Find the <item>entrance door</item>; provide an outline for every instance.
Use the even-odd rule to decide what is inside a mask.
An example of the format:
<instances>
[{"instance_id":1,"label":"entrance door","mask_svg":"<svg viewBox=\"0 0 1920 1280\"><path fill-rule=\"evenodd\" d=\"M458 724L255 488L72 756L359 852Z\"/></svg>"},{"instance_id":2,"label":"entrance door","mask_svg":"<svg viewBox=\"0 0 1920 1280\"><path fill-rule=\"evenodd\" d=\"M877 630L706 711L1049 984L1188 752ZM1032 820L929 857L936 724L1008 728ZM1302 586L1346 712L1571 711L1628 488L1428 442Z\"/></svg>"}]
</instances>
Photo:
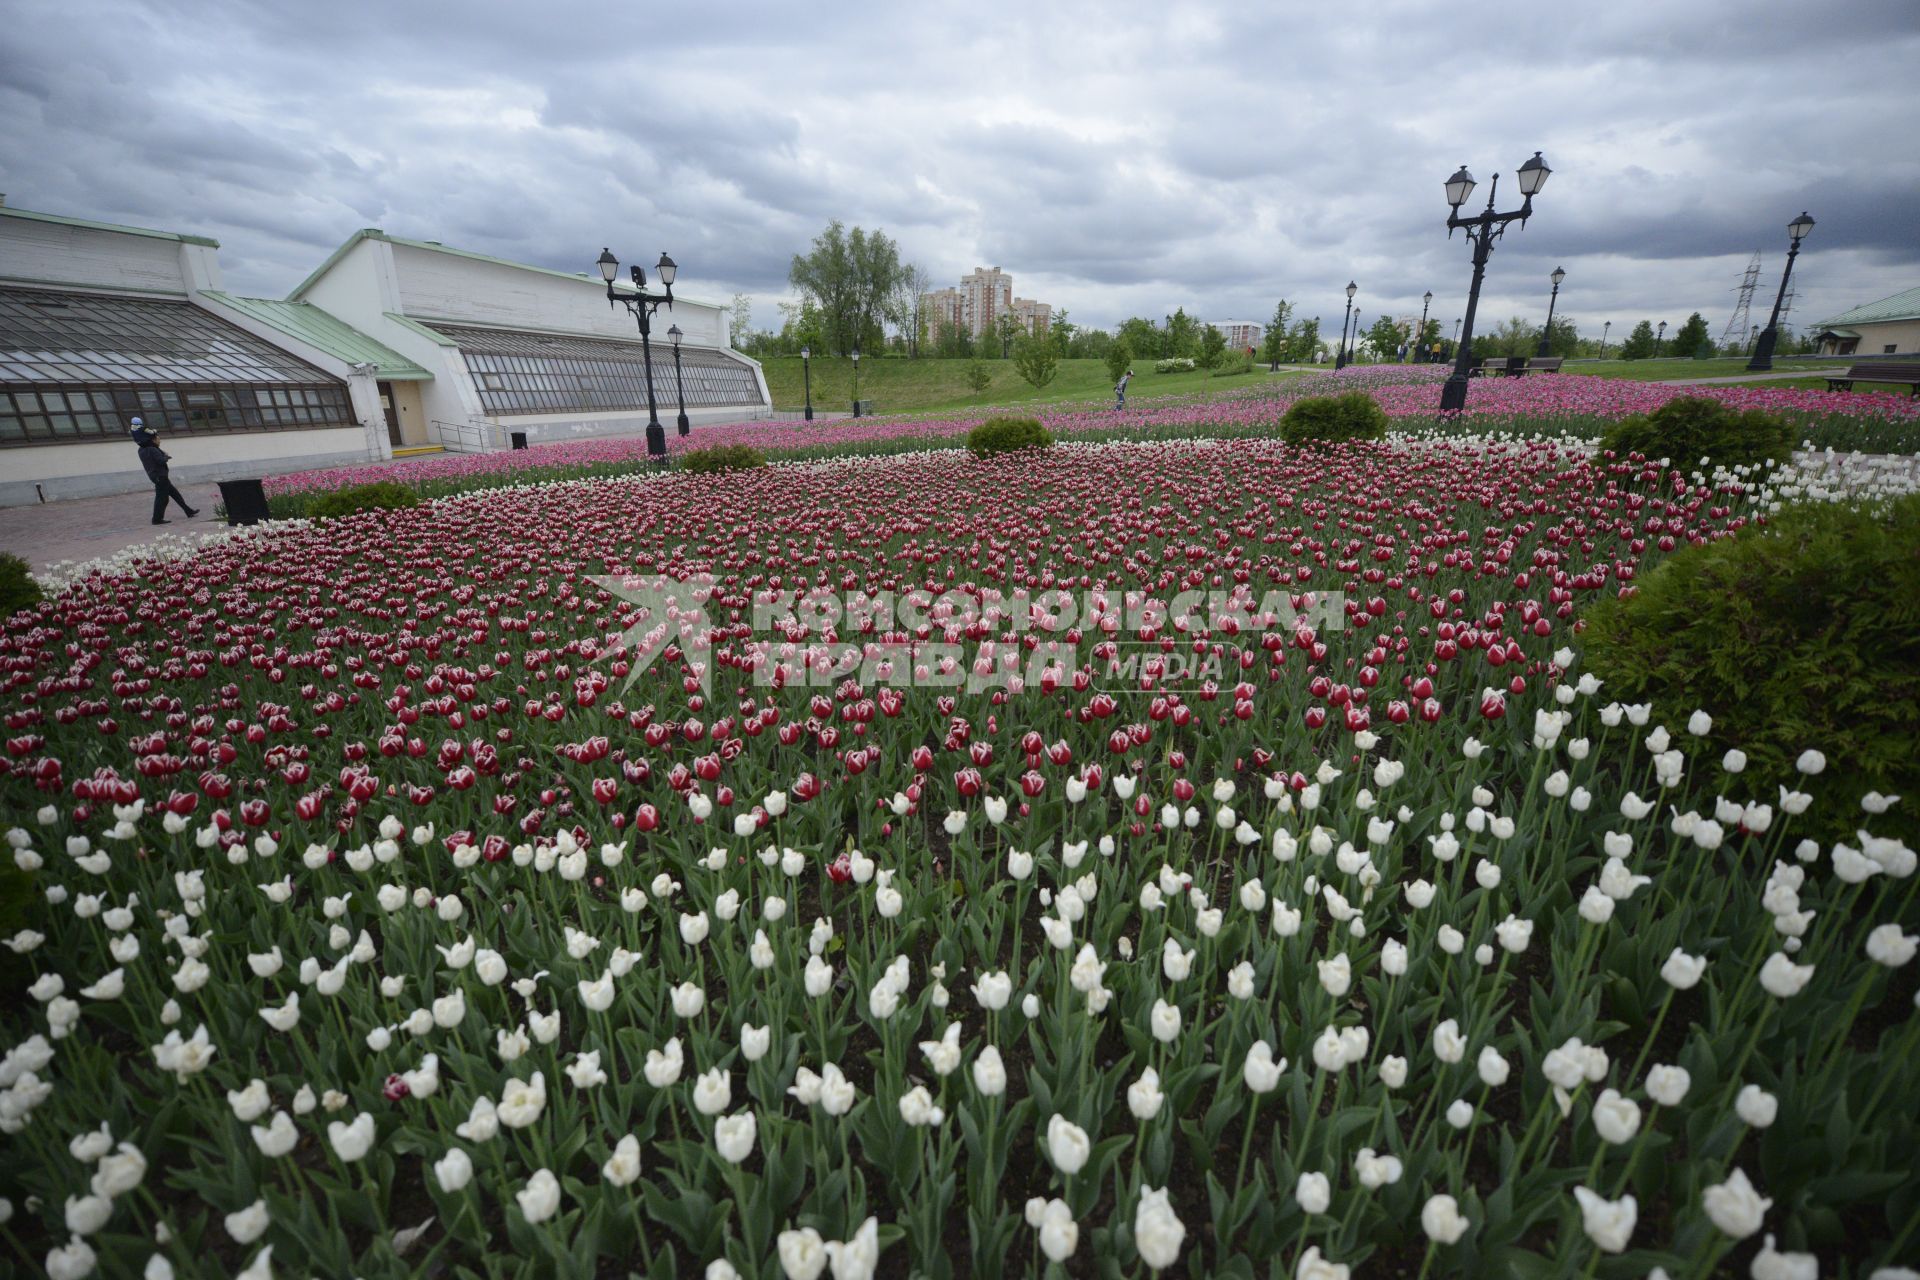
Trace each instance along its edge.
<instances>
[{"instance_id":1,"label":"entrance door","mask_svg":"<svg viewBox=\"0 0 1920 1280\"><path fill-rule=\"evenodd\" d=\"M391 445L397 448L403 445L397 407L395 406L392 384L387 382L379 382L377 386L380 402L385 418Z\"/></svg>"}]
</instances>

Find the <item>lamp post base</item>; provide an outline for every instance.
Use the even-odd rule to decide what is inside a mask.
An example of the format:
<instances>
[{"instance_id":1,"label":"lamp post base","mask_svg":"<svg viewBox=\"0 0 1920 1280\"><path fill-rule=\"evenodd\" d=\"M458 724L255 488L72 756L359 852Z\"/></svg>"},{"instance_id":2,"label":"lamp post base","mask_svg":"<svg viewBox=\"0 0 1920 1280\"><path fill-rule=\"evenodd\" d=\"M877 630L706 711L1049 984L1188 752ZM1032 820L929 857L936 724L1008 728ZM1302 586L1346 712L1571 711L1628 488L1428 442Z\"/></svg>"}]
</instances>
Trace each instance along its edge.
<instances>
[{"instance_id":1,"label":"lamp post base","mask_svg":"<svg viewBox=\"0 0 1920 1280\"><path fill-rule=\"evenodd\" d=\"M647 451L651 460L664 463L668 455L664 429L660 423L652 422L647 427L645 433L647 444Z\"/></svg>"},{"instance_id":2,"label":"lamp post base","mask_svg":"<svg viewBox=\"0 0 1920 1280\"><path fill-rule=\"evenodd\" d=\"M1468 389L1468 377L1456 371L1443 385L1440 407L1441 414L1465 411Z\"/></svg>"},{"instance_id":3,"label":"lamp post base","mask_svg":"<svg viewBox=\"0 0 1920 1280\"><path fill-rule=\"evenodd\" d=\"M858 419L861 415L861 410L860 403L857 399L852 402L852 417Z\"/></svg>"},{"instance_id":4,"label":"lamp post base","mask_svg":"<svg viewBox=\"0 0 1920 1280\"><path fill-rule=\"evenodd\" d=\"M804 411L804 420L810 422L814 420L814 415L812 405L807 405Z\"/></svg>"},{"instance_id":5,"label":"lamp post base","mask_svg":"<svg viewBox=\"0 0 1920 1280\"><path fill-rule=\"evenodd\" d=\"M690 434L690 425L688 417L684 413L680 413L677 419L677 434L684 438Z\"/></svg>"},{"instance_id":6,"label":"lamp post base","mask_svg":"<svg viewBox=\"0 0 1920 1280\"><path fill-rule=\"evenodd\" d=\"M1753 354L1746 367L1748 371L1767 371L1772 369L1772 357L1777 341L1777 331L1770 327L1761 333Z\"/></svg>"}]
</instances>

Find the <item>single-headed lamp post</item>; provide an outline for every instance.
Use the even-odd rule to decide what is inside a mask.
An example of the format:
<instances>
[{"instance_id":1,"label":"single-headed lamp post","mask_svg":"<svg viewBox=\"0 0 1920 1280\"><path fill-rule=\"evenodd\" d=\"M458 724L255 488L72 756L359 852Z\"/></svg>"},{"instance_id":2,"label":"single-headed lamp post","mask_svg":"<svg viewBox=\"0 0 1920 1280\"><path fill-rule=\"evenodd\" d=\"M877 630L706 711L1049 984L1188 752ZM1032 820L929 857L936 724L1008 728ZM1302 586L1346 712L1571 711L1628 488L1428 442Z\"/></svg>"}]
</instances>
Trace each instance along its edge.
<instances>
[{"instance_id":1,"label":"single-headed lamp post","mask_svg":"<svg viewBox=\"0 0 1920 1280\"><path fill-rule=\"evenodd\" d=\"M681 346L684 335L675 323L668 331L674 355L678 404L677 432L683 438L691 432L685 406L683 377L681 359Z\"/></svg>"},{"instance_id":2,"label":"single-headed lamp post","mask_svg":"<svg viewBox=\"0 0 1920 1280\"><path fill-rule=\"evenodd\" d=\"M1793 267L1801 242L1813 229L1815 221L1804 212L1788 226L1791 241L1779 289L1767 326L1760 332L1753 355L1746 367L1754 372L1772 369L1772 355L1777 342L1779 318Z\"/></svg>"},{"instance_id":3,"label":"single-headed lamp post","mask_svg":"<svg viewBox=\"0 0 1920 1280\"><path fill-rule=\"evenodd\" d=\"M1600 358L1604 359L1611 325L1610 320L1603 324L1603 338L1600 350Z\"/></svg>"},{"instance_id":4,"label":"single-headed lamp post","mask_svg":"<svg viewBox=\"0 0 1920 1280\"><path fill-rule=\"evenodd\" d=\"M1551 171L1538 152L1520 166L1515 176L1524 201L1519 209L1504 213L1495 211L1498 175L1493 178L1486 207L1480 214L1462 217L1459 211L1477 184L1464 165L1443 184L1451 212L1447 222L1450 237L1454 229L1465 229L1472 252L1472 275L1464 321L1456 349L1455 368L1443 388L1440 406L1441 413L1464 411L1466 405L1473 330L1479 292L1494 239L1500 238L1511 221L1525 222L1531 215L1531 198L1541 190Z\"/></svg>"},{"instance_id":5,"label":"single-headed lamp post","mask_svg":"<svg viewBox=\"0 0 1920 1280\"><path fill-rule=\"evenodd\" d=\"M1348 326L1352 318L1353 299L1357 292L1357 284L1350 281L1345 291L1347 300L1345 312L1343 314L1343 327L1339 346L1336 353L1336 371L1347 364L1347 336Z\"/></svg>"},{"instance_id":6,"label":"single-headed lamp post","mask_svg":"<svg viewBox=\"0 0 1920 1280\"><path fill-rule=\"evenodd\" d=\"M614 283L619 273L619 260L604 247L597 263L605 283L610 307L617 303L625 305L637 320L643 342L643 357L646 373L649 420L646 430L647 447L650 458L664 462L667 455L664 429L658 419L650 355L650 318L663 303L672 309L671 288L677 273L677 264L663 251L655 269L665 292L657 295L646 293L644 269L636 264L630 268L632 287L630 292L615 291Z\"/></svg>"},{"instance_id":7,"label":"single-headed lamp post","mask_svg":"<svg viewBox=\"0 0 1920 1280\"><path fill-rule=\"evenodd\" d=\"M851 351L853 387L852 410L852 416L857 419L861 416L861 409L858 394L858 375L861 352L857 343Z\"/></svg>"},{"instance_id":8,"label":"single-headed lamp post","mask_svg":"<svg viewBox=\"0 0 1920 1280\"><path fill-rule=\"evenodd\" d=\"M1656 331L1656 344L1654 354L1655 359L1659 358L1660 348L1668 322L1663 321L1658 324Z\"/></svg>"},{"instance_id":9,"label":"single-headed lamp post","mask_svg":"<svg viewBox=\"0 0 1920 1280\"><path fill-rule=\"evenodd\" d=\"M804 419L809 422L813 420L814 416L810 392L810 346L803 345L801 352L803 363L803 377L805 389L805 402Z\"/></svg>"},{"instance_id":10,"label":"single-headed lamp post","mask_svg":"<svg viewBox=\"0 0 1920 1280\"><path fill-rule=\"evenodd\" d=\"M1754 324L1750 328L1749 351L1750 356L1754 350L1755 350L1760 332L1760 325Z\"/></svg>"},{"instance_id":11,"label":"single-headed lamp post","mask_svg":"<svg viewBox=\"0 0 1920 1280\"><path fill-rule=\"evenodd\" d=\"M1409 347L1410 356L1417 352L1417 360L1425 361L1424 342L1425 326L1427 322L1427 316L1433 296L1430 290L1423 295L1423 309L1419 327Z\"/></svg>"},{"instance_id":12,"label":"single-headed lamp post","mask_svg":"<svg viewBox=\"0 0 1920 1280\"><path fill-rule=\"evenodd\" d=\"M1557 267L1550 277L1552 288L1548 318L1536 354L1540 357L1550 357L1550 337L1558 290L1566 275L1563 268Z\"/></svg>"}]
</instances>

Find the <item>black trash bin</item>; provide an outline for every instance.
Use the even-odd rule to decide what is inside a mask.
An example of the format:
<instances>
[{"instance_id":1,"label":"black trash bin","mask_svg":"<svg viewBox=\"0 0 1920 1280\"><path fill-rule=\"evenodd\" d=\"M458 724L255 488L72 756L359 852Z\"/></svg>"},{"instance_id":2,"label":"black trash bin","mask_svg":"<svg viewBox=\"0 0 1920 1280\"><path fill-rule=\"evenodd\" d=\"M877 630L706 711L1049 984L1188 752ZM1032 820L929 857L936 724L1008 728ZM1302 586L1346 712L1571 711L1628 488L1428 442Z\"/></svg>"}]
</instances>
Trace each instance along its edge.
<instances>
[{"instance_id":1,"label":"black trash bin","mask_svg":"<svg viewBox=\"0 0 1920 1280\"><path fill-rule=\"evenodd\" d=\"M271 519L261 478L222 481L218 484L228 523L232 525L251 525Z\"/></svg>"},{"instance_id":2,"label":"black trash bin","mask_svg":"<svg viewBox=\"0 0 1920 1280\"><path fill-rule=\"evenodd\" d=\"M513 431L509 433L511 450L525 450L528 446L527 433L523 431Z\"/></svg>"}]
</instances>

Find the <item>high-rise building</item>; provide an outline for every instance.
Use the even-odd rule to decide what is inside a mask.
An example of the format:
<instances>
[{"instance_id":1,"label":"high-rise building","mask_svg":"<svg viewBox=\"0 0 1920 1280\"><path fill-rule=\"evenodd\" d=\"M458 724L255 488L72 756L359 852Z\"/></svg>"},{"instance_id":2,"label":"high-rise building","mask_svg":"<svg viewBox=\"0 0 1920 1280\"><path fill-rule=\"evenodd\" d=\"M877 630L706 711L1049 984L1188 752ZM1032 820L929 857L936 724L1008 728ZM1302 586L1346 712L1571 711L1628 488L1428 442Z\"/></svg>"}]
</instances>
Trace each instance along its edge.
<instances>
[{"instance_id":1,"label":"high-rise building","mask_svg":"<svg viewBox=\"0 0 1920 1280\"><path fill-rule=\"evenodd\" d=\"M960 281L959 287L936 290L922 296L923 314L929 339L948 326L962 326L976 339L991 336L1001 315L1013 315L1028 332L1038 333L1045 330L1051 322L1052 307L1048 303L1014 297L1011 276L997 267L978 267Z\"/></svg>"},{"instance_id":2,"label":"high-rise building","mask_svg":"<svg viewBox=\"0 0 1920 1280\"><path fill-rule=\"evenodd\" d=\"M1027 332L1038 335L1045 332L1050 324L1052 308L1050 304L1017 297L1012 300L1012 312Z\"/></svg>"},{"instance_id":3,"label":"high-rise building","mask_svg":"<svg viewBox=\"0 0 1920 1280\"><path fill-rule=\"evenodd\" d=\"M1202 321L1196 326L1203 331L1209 323L1220 330L1226 340L1226 347L1230 350L1244 350L1258 347L1264 339L1264 325L1259 322L1236 320Z\"/></svg>"},{"instance_id":4,"label":"high-rise building","mask_svg":"<svg viewBox=\"0 0 1920 1280\"><path fill-rule=\"evenodd\" d=\"M929 341L935 340L942 330L960 328L966 326L966 296L958 289L949 287L926 293L922 298L922 316L926 335Z\"/></svg>"},{"instance_id":5,"label":"high-rise building","mask_svg":"<svg viewBox=\"0 0 1920 1280\"><path fill-rule=\"evenodd\" d=\"M975 338L990 334L999 315L1013 308L1011 276L997 267L976 269L960 281L965 297L965 322Z\"/></svg>"}]
</instances>

